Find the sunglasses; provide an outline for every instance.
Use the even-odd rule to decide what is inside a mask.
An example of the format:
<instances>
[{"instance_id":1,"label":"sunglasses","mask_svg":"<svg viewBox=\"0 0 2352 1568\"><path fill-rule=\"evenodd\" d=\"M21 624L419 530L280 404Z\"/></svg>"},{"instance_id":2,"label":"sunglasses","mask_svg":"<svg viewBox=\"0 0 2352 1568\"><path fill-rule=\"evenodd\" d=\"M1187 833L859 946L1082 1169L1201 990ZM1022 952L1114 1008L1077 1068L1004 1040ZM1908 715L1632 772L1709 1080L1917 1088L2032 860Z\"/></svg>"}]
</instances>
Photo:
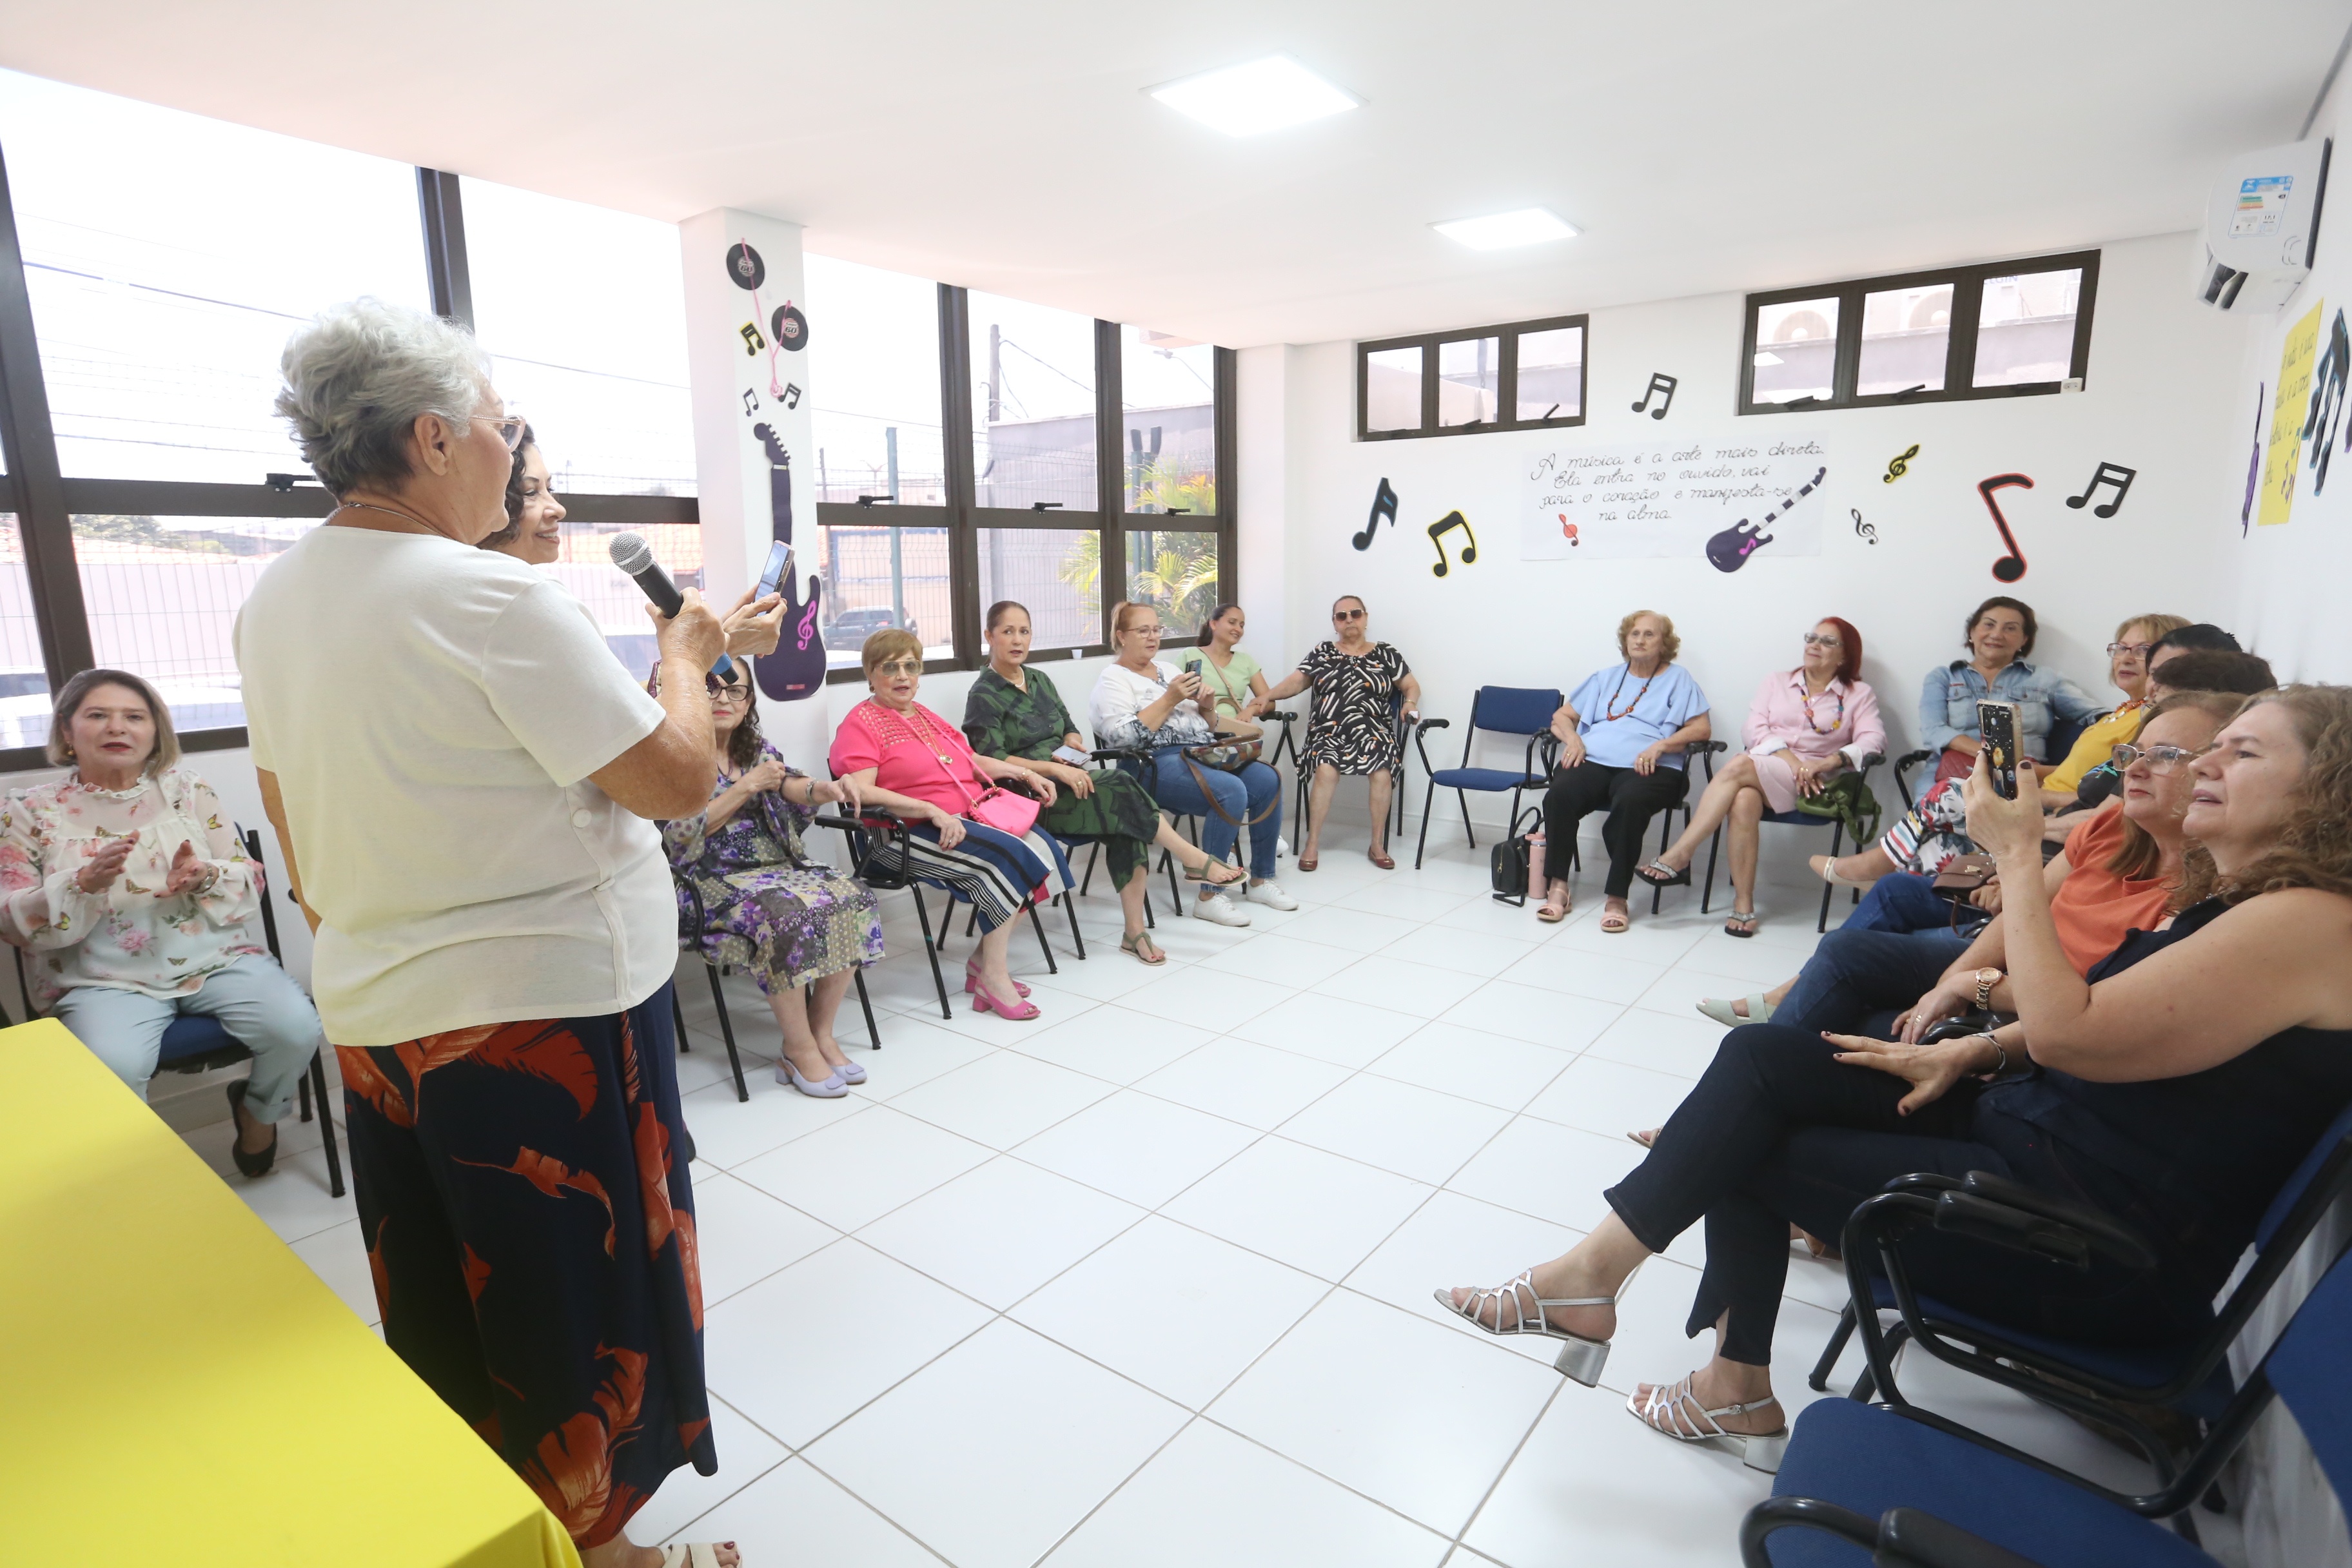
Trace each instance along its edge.
<instances>
[{"instance_id":1,"label":"sunglasses","mask_svg":"<svg viewBox=\"0 0 2352 1568\"><path fill-rule=\"evenodd\" d=\"M911 677L919 676L922 669L922 662L919 658L910 658L877 664L874 668L874 674L884 679L894 679L901 675Z\"/></svg>"},{"instance_id":2,"label":"sunglasses","mask_svg":"<svg viewBox=\"0 0 2352 1568\"><path fill-rule=\"evenodd\" d=\"M2184 763L2192 762L2214 748L2210 746L2193 749L2164 744L2141 747L2127 743L2117 743L2111 748L2111 763L2119 772L2126 771L2138 762L2146 762L2151 773L2158 774L2169 773Z\"/></svg>"},{"instance_id":3,"label":"sunglasses","mask_svg":"<svg viewBox=\"0 0 2352 1568\"><path fill-rule=\"evenodd\" d=\"M1332 618L1336 620L1352 620L1364 618L1368 613L1363 609L1360 609L1334 611Z\"/></svg>"}]
</instances>

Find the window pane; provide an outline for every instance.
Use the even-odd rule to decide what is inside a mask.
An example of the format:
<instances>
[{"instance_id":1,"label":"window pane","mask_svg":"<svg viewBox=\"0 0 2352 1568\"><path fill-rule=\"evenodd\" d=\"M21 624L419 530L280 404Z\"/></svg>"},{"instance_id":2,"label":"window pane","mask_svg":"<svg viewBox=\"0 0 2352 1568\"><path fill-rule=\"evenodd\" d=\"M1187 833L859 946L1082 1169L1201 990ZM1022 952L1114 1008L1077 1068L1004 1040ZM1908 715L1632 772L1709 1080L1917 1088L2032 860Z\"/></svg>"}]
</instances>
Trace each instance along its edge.
<instances>
[{"instance_id":1,"label":"window pane","mask_svg":"<svg viewBox=\"0 0 2352 1568\"><path fill-rule=\"evenodd\" d=\"M2072 354L2081 281L2079 268L1985 279L1983 286L1972 384L1978 387L2058 382L2072 376Z\"/></svg>"},{"instance_id":2,"label":"window pane","mask_svg":"<svg viewBox=\"0 0 2352 1568\"><path fill-rule=\"evenodd\" d=\"M301 469L300 456L272 408L278 355L291 329L326 305L364 294L425 309L428 304L415 172L410 166L13 73L0 72L0 126L63 471L71 476L260 483L266 472Z\"/></svg>"},{"instance_id":3,"label":"window pane","mask_svg":"<svg viewBox=\"0 0 2352 1568\"><path fill-rule=\"evenodd\" d=\"M1574 417L1581 414L1583 342L1584 329L1571 327L1519 334L1515 418L1521 420Z\"/></svg>"},{"instance_id":4,"label":"window pane","mask_svg":"<svg viewBox=\"0 0 2352 1568\"><path fill-rule=\"evenodd\" d=\"M1015 600L1029 609L1034 633L1032 647L1039 650L1092 646L1102 642L1099 534L1094 530L982 529L978 535L981 612L999 600Z\"/></svg>"},{"instance_id":5,"label":"window pane","mask_svg":"<svg viewBox=\"0 0 2352 1568\"><path fill-rule=\"evenodd\" d=\"M1949 283L1875 292L1864 295L1856 395L1886 395L1912 388L1934 392L1943 390L1953 295Z\"/></svg>"},{"instance_id":6,"label":"window pane","mask_svg":"<svg viewBox=\"0 0 2352 1568\"><path fill-rule=\"evenodd\" d=\"M1217 506L1213 424L1214 349L1210 344L1132 326L1120 327L1125 507L1128 511L1149 513L1182 510L1195 515L1213 515Z\"/></svg>"},{"instance_id":7,"label":"window pane","mask_svg":"<svg viewBox=\"0 0 2352 1568\"><path fill-rule=\"evenodd\" d=\"M1023 509L1042 501L1090 511L1097 510L1094 322L1089 317L974 291L969 294L977 506Z\"/></svg>"},{"instance_id":8,"label":"window pane","mask_svg":"<svg viewBox=\"0 0 2352 1568\"><path fill-rule=\"evenodd\" d=\"M70 521L96 663L142 675L155 684L182 731L236 727L245 723L240 679L229 638L234 620L253 584L276 556L317 524L311 520L201 518L77 514Z\"/></svg>"},{"instance_id":9,"label":"window pane","mask_svg":"<svg viewBox=\"0 0 2352 1568\"><path fill-rule=\"evenodd\" d=\"M1832 297L1759 307L1751 401L1761 404L1785 403L1810 396L1828 398L1833 391L1839 299Z\"/></svg>"},{"instance_id":10,"label":"window pane","mask_svg":"<svg viewBox=\"0 0 2352 1568\"><path fill-rule=\"evenodd\" d=\"M52 706L33 611L22 542L14 514L0 512L0 749L45 744Z\"/></svg>"},{"instance_id":11,"label":"window pane","mask_svg":"<svg viewBox=\"0 0 2352 1568\"><path fill-rule=\"evenodd\" d=\"M1439 344L1439 426L1444 427L1492 422L1497 417L1499 391L1499 338L1490 337L1445 342Z\"/></svg>"},{"instance_id":12,"label":"window pane","mask_svg":"<svg viewBox=\"0 0 2352 1568\"><path fill-rule=\"evenodd\" d=\"M494 383L511 406L530 417L559 492L694 495L696 484L677 230L669 224L467 178L460 185L473 310L479 341L492 355ZM763 363L759 391L766 396Z\"/></svg>"},{"instance_id":13,"label":"window pane","mask_svg":"<svg viewBox=\"0 0 2352 1568\"><path fill-rule=\"evenodd\" d=\"M885 627L905 626L924 639L926 658L952 657L952 608L950 589L949 531L944 528L854 527L835 526L822 529L822 559L817 563L824 586L821 629L826 645L829 668L858 668L864 639Z\"/></svg>"},{"instance_id":14,"label":"window pane","mask_svg":"<svg viewBox=\"0 0 2352 1568\"><path fill-rule=\"evenodd\" d=\"M622 531L635 531L647 540L656 559L680 587L704 587L701 531L696 524L565 523L558 561L539 570L562 584L588 610L607 644L631 674L641 679L651 676L658 662L657 646L643 610L644 595L634 582L612 568L609 540Z\"/></svg>"},{"instance_id":15,"label":"window pane","mask_svg":"<svg viewBox=\"0 0 2352 1568\"><path fill-rule=\"evenodd\" d=\"M860 495L897 497L902 504L945 505L937 286L921 279L810 254L803 257L812 324L807 351L816 454L814 467L796 463L817 500L855 504Z\"/></svg>"},{"instance_id":16,"label":"window pane","mask_svg":"<svg viewBox=\"0 0 2352 1568\"><path fill-rule=\"evenodd\" d=\"M1423 349L1416 346L1371 352L1364 357L1366 428L1370 432L1420 429L1421 422Z\"/></svg>"},{"instance_id":17,"label":"window pane","mask_svg":"<svg viewBox=\"0 0 2352 1568\"><path fill-rule=\"evenodd\" d=\"M1125 534L1129 601L1154 605L1167 631L1167 647L1193 638L1217 605L1218 574L1217 535L1213 532L1131 530Z\"/></svg>"}]
</instances>

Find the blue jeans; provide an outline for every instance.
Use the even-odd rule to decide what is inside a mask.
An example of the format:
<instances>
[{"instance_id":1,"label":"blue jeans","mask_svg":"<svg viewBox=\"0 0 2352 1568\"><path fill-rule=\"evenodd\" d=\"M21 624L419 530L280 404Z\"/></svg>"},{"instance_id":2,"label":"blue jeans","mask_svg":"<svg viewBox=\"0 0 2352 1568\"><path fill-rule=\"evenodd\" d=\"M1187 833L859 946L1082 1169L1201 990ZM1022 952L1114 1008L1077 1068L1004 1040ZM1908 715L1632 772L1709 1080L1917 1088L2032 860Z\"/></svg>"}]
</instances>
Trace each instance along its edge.
<instances>
[{"instance_id":1,"label":"blue jeans","mask_svg":"<svg viewBox=\"0 0 2352 1568\"><path fill-rule=\"evenodd\" d=\"M1902 933L1949 930L1953 922L1954 904L1932 891L1931 877L1897 872L1879 879L1867 890L1839 929ZM1983 910L1963 901L1958 908L1958 930L1972 935L1990 918Z\"/></svg>"},{"instance_id":2,"label":"blue jeans","mask_svg":"<svg viewBox=\"0 0 2352 1568\"><path fill-rule=\"evenodd\" d=\"M1772 1023L1810 1030L1865 1035L1888 1014L1908 1008L1928 992L1971 942L1974 936L1943 931L1897 931L1853 928L1850 923L1826 934L1803 967L1795 986L1772 1015Z\"/></svg>"},{"instance_id":3,"label":"blue jeans","mask_svg":"<svg viewBox=\"0 0 2352 1568\"><path fill-rule=\"evenodd\" d=\"M1251 838L1250 875L1256 879L1271 879L1275 875L1276 843L1281 825L1281 782L1278 774L1264 763L1251 763L1237 773L1199 765L1199 780L1179 752L1165 749L1154 754L1153 794L1162 808L1175 813L1198 815L1202 819L1201 846L1211 857L1230 862L1242 821L1248 821ZM1223 815L1213 808L1199 781L1205 780Z\"/></svg>"},{"instance_id":4,"label":"blue jeans","mask_svg":"<svg viewBox=\"0 0 2352 1568\"><path fill-rule=\"evenodd\" d=\"M310 1000L274 959L247 954L208 976L196 993L165 1000L110 986L78 985L67 991L51 1011L71 1033L143 1099L157 1067L163 1031L181 1015L213 1017L253 1055L245 1109L257 1121L268 1124L283 1119L291 1108L299 1079L323 1039L320 1020Z\"/></svg>"}]
</instances>

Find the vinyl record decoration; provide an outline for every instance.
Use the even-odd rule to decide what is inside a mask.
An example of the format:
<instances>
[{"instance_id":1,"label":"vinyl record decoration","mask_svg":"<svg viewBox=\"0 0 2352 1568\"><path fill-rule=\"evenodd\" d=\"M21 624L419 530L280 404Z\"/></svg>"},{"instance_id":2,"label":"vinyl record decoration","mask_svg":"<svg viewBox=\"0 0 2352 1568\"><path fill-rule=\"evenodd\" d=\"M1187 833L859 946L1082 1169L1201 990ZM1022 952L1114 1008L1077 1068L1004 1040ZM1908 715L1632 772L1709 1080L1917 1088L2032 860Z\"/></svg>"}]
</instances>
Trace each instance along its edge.
<instances>
[{"instance_id":1,"label":"vinyl record decoration","mask_svg":"<svg viewBox=\"0 0 2352 1568\"><path fill-rule=\"evenodd\" d=\"M771 324L772 336L778 346L788 352L797 352L807 346L809 330L806 318L795 306L788 301L774 312Z\"/></svg>"},{"instance_id":2,"label":"vinyl record decoration","mask_svg":"<svg viewBox=\"0 0 2352 1568\"><path fill-rule=\"evenodd\" d=\"M726 258L728 276L736 286L748 291L757 289L765 280L764 261L757 251L745 241L740 241L727 249Z\"/></svg>"}]
</instances>

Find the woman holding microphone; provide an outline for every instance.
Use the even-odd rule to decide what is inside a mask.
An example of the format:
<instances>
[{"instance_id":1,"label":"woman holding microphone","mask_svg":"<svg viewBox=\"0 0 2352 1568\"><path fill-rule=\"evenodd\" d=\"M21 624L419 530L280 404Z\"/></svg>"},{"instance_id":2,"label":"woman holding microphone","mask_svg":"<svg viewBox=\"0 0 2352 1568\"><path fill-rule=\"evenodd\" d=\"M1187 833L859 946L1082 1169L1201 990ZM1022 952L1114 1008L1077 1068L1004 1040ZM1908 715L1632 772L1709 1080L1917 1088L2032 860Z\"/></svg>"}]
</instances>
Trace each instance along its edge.
<instances>
[{"instance_id":1,"label":"woman holding microphone","mask_svg":"<svg viewBox=\"0 0 2352 1568\"><path fill-rule=\"evenodd\" d=\"M656 819L700 814L716 769L704 677L727 641L718 616L689 589L675 620L656 617L663 676L658 700L619 665L580 604L532 567L478 542L508 522L503 500L524 422L505 407L468 333L423 313L363 300L328 310L288 342L277 407L339 508L262 574L234 636L262 796L286 854L289 882L314 931L313 987L344 1080L357 1206L389 1346L514 1467L573 1538L587 1568L656 1568L661 1555L626 1541L624 1525L675 1468L717 1470L703 1377L696 1229L677 1103L668 988L677 956L677 914ZM698 1551L696 1562L737 1563L730 1546Z\"/></svg>"}]
</instances>

